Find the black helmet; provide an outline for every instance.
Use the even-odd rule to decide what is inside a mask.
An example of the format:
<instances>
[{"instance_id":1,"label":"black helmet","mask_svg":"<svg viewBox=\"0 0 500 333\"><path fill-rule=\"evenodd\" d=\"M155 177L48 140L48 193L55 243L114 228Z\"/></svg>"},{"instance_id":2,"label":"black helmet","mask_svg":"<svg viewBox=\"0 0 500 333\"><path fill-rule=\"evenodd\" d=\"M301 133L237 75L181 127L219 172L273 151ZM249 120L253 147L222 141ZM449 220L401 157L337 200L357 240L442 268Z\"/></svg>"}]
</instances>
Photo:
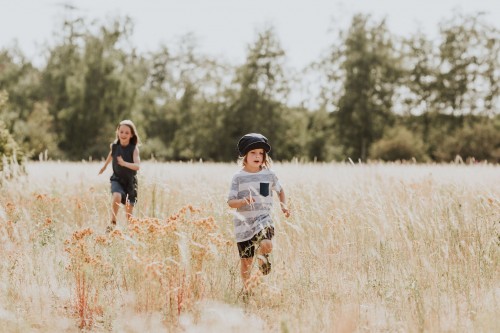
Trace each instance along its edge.
<instances>
[{"instance_id":1,"label":"black helmet","mask_svg":"<svg viewBox=\"0 0 500 333\"><path fill-rule=\"evenodd\" d=\"M270 146L266 137L261 134L257 133L250 133L243 136L239 141L237 146L239 153L241 157L245 156L250 150L261 148L267 153L271 150L271 146Z\"/></svg>"}]
</instances>

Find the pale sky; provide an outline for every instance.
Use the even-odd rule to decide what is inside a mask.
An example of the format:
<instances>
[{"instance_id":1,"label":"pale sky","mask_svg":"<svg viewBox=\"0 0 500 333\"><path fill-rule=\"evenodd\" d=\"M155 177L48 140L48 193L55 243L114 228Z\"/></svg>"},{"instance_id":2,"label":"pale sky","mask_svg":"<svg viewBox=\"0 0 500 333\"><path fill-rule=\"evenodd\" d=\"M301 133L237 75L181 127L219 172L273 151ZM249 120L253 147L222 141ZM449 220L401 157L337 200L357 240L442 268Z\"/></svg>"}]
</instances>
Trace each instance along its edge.
<instances>
[{"instance_id":1,"label":"pale sky","mask_svg":"<svg viewBox=\"0 0 500 333\"><path fill-rule=\"evenodd\" d=\"M255 40L256 32L269 25L274 26L278 37L287 54L288 64L298 70L318 58L336 37L330 32L333 27L347 27L354 13L371 13L375 19L386 18L390 31L403 36L411 34L420 29L431 38L437 35L439 22L452 17L454 11L463 14L469 14L481 11L486 14L484 19L499 27L500 17L500 0L338 0L155 0L0 0L0 48L9 47L16 41L23 52L32 60L40 54L45 43L55 43L54 32L61 29L64 17L82 16L89 22L96 19L103 23L115 17L131 16L135 27L132 41L139 51L154 51L159 49L161 44L171 45L179 37L191 31L197 37L199 49L204 53L222 58L234 64L244 63L247 45ZM69 4L78 8L75 12L64 11L63 4Z\"/></svg>"}]
</instances>

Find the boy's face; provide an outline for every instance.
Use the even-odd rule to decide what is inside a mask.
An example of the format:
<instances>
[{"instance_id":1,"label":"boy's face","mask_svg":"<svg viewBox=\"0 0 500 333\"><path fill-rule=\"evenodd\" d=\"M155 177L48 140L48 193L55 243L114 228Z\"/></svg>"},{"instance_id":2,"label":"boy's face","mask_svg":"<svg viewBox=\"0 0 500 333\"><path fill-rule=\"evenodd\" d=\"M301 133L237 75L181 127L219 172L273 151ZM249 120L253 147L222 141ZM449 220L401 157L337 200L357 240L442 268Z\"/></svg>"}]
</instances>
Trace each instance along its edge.
<instances>
[{"instance_id":1,"label":"boy's face","mask_svg":"<svg viewBox=\"0 0 500 333\"><path fill-rule=\"evenodd\" d=\"M260 168L264 160L264 149L260 148L258 149L251 150L247 153L246 158L246 162L249 167Z\"/></svg>"}]
</instances>

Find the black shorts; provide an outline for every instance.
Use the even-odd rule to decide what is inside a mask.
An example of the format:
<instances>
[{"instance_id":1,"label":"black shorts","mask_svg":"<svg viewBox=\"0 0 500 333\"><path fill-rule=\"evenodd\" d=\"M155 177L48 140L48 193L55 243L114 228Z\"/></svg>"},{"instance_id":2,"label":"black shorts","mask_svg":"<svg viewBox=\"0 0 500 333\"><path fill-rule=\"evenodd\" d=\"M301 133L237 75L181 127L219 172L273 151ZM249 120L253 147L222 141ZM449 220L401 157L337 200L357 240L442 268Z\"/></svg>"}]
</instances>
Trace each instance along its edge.
<instances>
[{"instance_id":1,"label":"black shorts","mask_svg":"<svg viewBox=\"0 0 500 333\"><path fill-rule=\"evenodd\" d=\"M239 253L240 258L251 258L255 255L255 251L261 241L265 239L271 240L274 235L274 227L267 227L255 235L250 239L242 242L238 242L237 245Z\"/></svg>"},{"instance_id":2,"label":"black shorts","mask_svg":"<svg viewBox=\"0 0 500 333\"><path fill-rule=\"evenodd\" d=\"M121 203L125 205L127 202L127 200L130 205L134 206L137 200L137 183L135 182L131 182L127 184L124 185L124 184L116 180L111 180L111 193L120 193L121 195Z\"/></svg>"}]
</instances>

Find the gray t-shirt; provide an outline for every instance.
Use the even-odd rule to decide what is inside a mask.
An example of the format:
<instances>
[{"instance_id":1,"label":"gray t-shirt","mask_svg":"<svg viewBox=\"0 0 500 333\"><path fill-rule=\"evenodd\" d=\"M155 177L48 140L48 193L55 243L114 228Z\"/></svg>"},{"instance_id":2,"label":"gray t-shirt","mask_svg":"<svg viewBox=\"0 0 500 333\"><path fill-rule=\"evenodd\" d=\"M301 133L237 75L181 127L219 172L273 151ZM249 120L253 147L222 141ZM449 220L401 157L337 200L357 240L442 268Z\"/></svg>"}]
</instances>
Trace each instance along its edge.
<instances>
[{"instance_id":1,"label":"gray t-shirt","mask_svg":"<svg viewBox=\"0 0 500 333\"><path fill-rule=\"evenodd\" d=\"M268 226L274 226L270 214L273 202L272 194L272 190L280 193L282 189L277 177L273 171L269 169L264 169L255 173L250 173L243 170L239 171L233 176L230 189L227 200L240 199L251 196L255 199L254 203L249 205L245 205L237 209L234 220L234 224L236 240L238 242L249 240L256 234Z\"/></svg>"}]
</instances>

